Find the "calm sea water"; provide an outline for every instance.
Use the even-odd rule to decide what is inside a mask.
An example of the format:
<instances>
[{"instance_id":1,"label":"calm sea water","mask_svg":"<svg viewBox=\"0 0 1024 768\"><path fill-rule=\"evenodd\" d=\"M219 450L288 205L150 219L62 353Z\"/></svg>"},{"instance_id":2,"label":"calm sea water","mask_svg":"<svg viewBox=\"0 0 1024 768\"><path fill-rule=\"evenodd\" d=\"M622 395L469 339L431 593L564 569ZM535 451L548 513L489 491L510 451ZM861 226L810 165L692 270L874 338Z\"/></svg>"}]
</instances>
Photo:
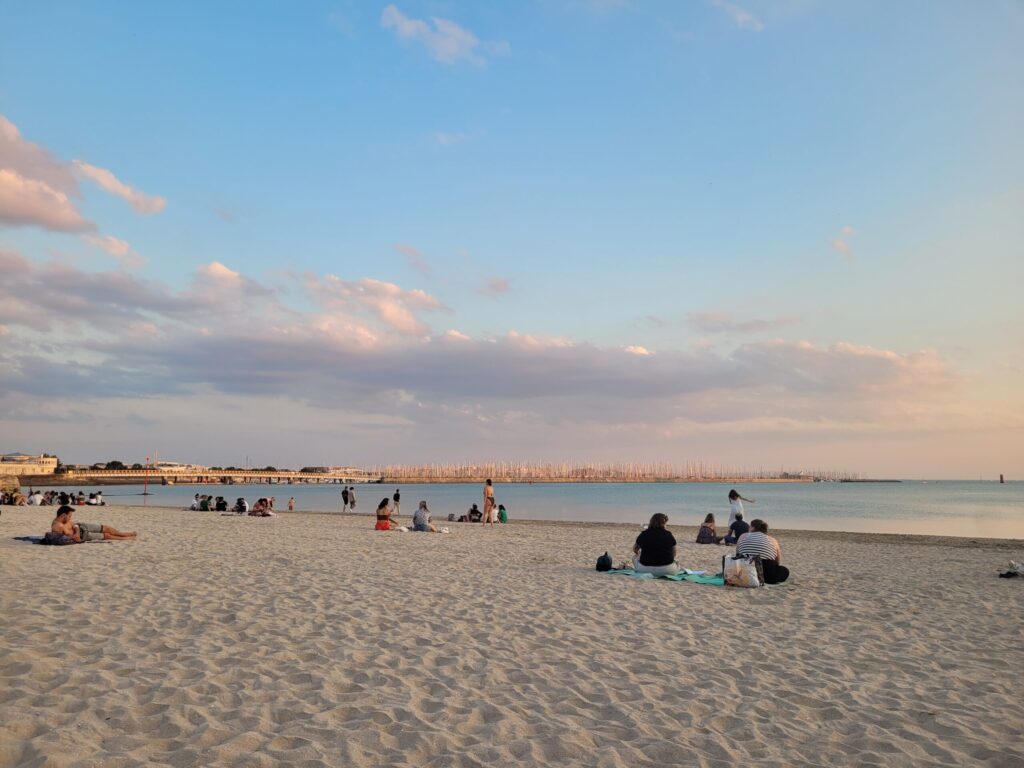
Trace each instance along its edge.
<instances>
[{"instance_id":1,"label":"calm sea water","mask_svg":"<svg viewBox=\"0 0 1024 768\"><path fill-rule=\"evenodd\" d=\"M900 483L863 484L831 483L799 484L752 484L735 486L744 495L757 501L747 506L747 520L760 516L776 528L894 533L910 533L993 538L1024 538L1024 482L908 481ZM692 484L496 484L496 501L505 505L512 519L643 523L656 511L669 515L670 525L697 525L710 511L721 525L728 520L727 493L731 485L700 483ZM224 495L231 501L242 495L252 503L257 497L275 495L277 508L286 508L289 496L295 496L297 510L339 511L341 486L287 485L230 486L216 485L150 486L150 496L141 496L142 486L103 486L108 504L121 504L187 507L194 494ZM427 500L435 519L444 520L449 513L464 514L472 503L482 506L482 485L407 485L402 487L402 514L409 517L421 499ZM372 514L382 497L394 494L395 485L357 485L357 512ZM82 491L100 490L83 485Z\"/></svg>"}]
</instances>

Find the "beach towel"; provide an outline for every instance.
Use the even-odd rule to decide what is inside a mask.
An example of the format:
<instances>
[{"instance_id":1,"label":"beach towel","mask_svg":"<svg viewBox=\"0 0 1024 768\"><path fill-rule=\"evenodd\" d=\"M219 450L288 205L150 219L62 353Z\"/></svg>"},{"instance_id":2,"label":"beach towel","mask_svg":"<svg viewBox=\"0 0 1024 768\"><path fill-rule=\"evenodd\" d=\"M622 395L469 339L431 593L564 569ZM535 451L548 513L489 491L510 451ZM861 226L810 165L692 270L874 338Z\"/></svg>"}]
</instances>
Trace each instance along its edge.
<instances>
[{"instance_id":1,"label":"beach towel","mask_svg":"<svg viewBox=\"0 0 1024 768\"><path fill-rule=\"evenodd\" d=\"M661 578L676 581L687 581L700 584L704 584L718 586L724 586L724 579L720 574L712 575L693 573L688 573L684 570L674 574L662 576L656 576L650 573L638 572L631 568L626 569L613 569L607 573L632 576L633 578L648 579Z\"/></svg>"},{"instance_id":2,"label":"beach towel","mask_svg":"<svg viewBox=\"0 0 1024 768\"><path fill-rule=\"evenodd\" d=\"M45 543L43 534L36 536L21 536L13 537L14 540L43 545ZM75 544L82 543L113 543L109 540L92 540L85 542L71 542Z\"/></svg>"}]
</instances>

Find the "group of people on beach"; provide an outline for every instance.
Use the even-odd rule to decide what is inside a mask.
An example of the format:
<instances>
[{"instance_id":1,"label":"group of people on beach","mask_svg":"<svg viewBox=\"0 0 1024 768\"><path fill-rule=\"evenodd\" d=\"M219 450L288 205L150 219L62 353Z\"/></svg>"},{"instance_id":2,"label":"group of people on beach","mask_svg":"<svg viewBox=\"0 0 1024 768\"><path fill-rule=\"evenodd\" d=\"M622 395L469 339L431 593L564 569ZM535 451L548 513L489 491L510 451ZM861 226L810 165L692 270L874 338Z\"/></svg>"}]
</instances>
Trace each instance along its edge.
<instances>
[{"instance_id":1,"label":"group of people on beach","mask_svg":"<svg viewBox=\"0 0 1024 768\"><path fill-rule=\"evenodd\" d=\"M456 518L454 514L449 514L448 520L452 522L477 522L493 525L497 522L504 523L509 519L504 505L496 505L492 479L486 479L483 494L484 512L480 511L477 504L473 504L466 514ZM394 518L400 514L401 491L397 488L391 499L384 497L377 506L375 530L394 530L402 528ZM425 500L421 500L417 509L413 515L412 530L427 532L448 532L446 528L439 529L433 524L431 513ZM345 494L343 490L343 504L345 501Z\"/></svg>"},{"instance_id":2,"label":"group of people on beach","mask_svg":"<svg viewBox=\"0 0 1024 768\"><path fill-rule=\"evenodd\" d=\"M229 510L228 501L222 496L201 495L197 493L194 498L189 508L194 511L215 511L223 513L232 513L240 515L246 514L254 517L273 517L277 516L274 510L275 497L260 497L251 508L245 497L239 497ZM289 511L294 510L294 497L289 502Z\"/></svg>"},{"instance_id":3,"label":"group of people on beach","mask_svg":"<svg viewBox=\"0 0 1024 768\"><path fill-rule=\"evenodd\" d=\"M765 583L776 584L786 582L791 572L783 565L780 543L768 533L769 529L767 522L756 518L748 524L743 520L742 500L753 504L753 499L746 499L733 490L729 492L730 506L730 536L718 536L715 528L713 515L709 514L700 528L696 544L736 544L736 555L759 558L761 564ZM676 563L677 543L675 537L667 528L668 516L662 513L655 513L647 526L636 539L633 549L633 567L636 571L661 576L677 574L681 567Z\"/></svg>"},{"instance_id":4,"label":"group of people on beach","mask_svg":"<svg viewBox=\"0 0 1024 768\"><path fill-rule=\"evenodd\" d=\"M731 490L729 494L730 510L727 533L719 536L713 512L707 514L698 531L696 543L701 544L734 544L738 542L739 538L750 531L752 524L748 524L744 519L744 510L742 502L754 503L755 499L749 499L740 495L736 490Z\"/></svg>"},{"instance_id":5,"label":"group of people on beach","mask_svg":"<svg viewBox=\"0 0 1024 768\"><path fill-rule=\"evenodd\" d=\"M77 494L51 490L44 493L38 489L34 490L30 489L27 495L17 491L0 494L0 505L21 506L49 506L53 505L84 506L106 506L102 491L91 492L87 495L80 490Z\"/></svg>"}]
</instances>

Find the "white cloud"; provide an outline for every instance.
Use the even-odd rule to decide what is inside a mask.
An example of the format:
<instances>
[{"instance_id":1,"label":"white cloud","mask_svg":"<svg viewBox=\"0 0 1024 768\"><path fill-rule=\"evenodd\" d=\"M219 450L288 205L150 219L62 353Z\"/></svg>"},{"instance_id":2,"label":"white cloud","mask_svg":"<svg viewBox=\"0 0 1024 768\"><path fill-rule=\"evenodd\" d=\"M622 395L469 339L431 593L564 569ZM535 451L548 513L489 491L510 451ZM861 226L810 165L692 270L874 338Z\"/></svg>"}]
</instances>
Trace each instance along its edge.
<instances>
[{"instance_id":1,"label":"white cloud","mask_svg":"<svg viewBox=\"0 0 1024 768\"><path fill-rule=\"evenodd\" d=\"M406 290L393 283L367 278L356 281L347 281L330 274L320 278L308 274L306 281L307 291L316 302L325 307L345 311L367 311L374 315L387 327L401 334L411 336L424 336L429 333L429 328L417 316L417 312L447 309L439 300L419 289Z\"/></svg>"},{"instance_id":2,"label":"white cloud","mask_svg":"<svg viewBox=\"0 0 1024 768\"><path fill-rule=\"evenodd\" d=\"M639 356L649 356L654 353L642 346L636 345L631 345L624 348L627 353Z\"/></svg>"},{"instance_id":3,"label":"white cloud","mask_svg":"<svg viewBox=\"0 0 1024 768\"><path fill-rule=\"evenodd\" d=\"M83 240L89 244L106 252L120 261L124 267L135 268L143 265L145 260L133 250L129 243L118 238L108 235L87 234L82 236Z\"/></svg>"},{"instance_id":4,"label":"white cloud","mask_svg":"<svg viewBox=\"0 0 1024 768\"><path fill-rule=\"evenodd\" d=\"M0 169L0 223L16 226L32 225L52 230L66 232L81 232L95 229L95 224L82 216L67 194L38 179L27 178L10 169Z\"/></svg>"},{"instance_id":5,"label":"white cloud","mask_svg":"<svg viewBox=\"0 0 1024 768\"><path fill-rule=\"evenodd\" d=\"M406 16L392 3L384 8L381 17L381 26L386 29L391 29L400 40L417 42L423 45L434 60L451 65L463 59L480 65L484 60L483 54L495 56L508 54L510 47L506 41L483 43L469 30L450 20L438 17L431 17L432 26L425 21Z\"/></svg>"},{"instance_id":6,"label":"white cloud","mask_svg":"<svg viewBox=\"0 0 1024 768\"><path fill-rule=\"evenodd\" d=\"M36 180L44 183L53 190L70 195L76 195L78 191L77 181L67 164L54 157L49 151L23 138L16 126L0 114L0 169L11 170L23 178Z\"/></svg>"},{"instance_id":7,"label":"white cloud","mask_svg":"<svg viewBox=\"0 0 1024 768\"><path fill-rule=\"evenodd\" d=\"M725 0L711 0L712 5L720 9L728 15L736 26L740 28L758 32L762 31L764 27L763 23L750 12L736 5Z\"/></svg>"},{"instance_id":8,"label":"white cloud","mask_svg":"<svg viewBox=\"0 0 1024 768\"><path fill-rule=\"evenodd\" d=\"M149 215L161 212L166 207L166 201L163 197L148 195L119 180L111 171L90 164L80 160L75 160L73 164L78 173L92 181L109 193L121 198L130 204L139 215Z\"/></svg>"},{"instance_id":9,"label":"white cloud","mask_svg":"<svg viewBox=\"0 0 1024 768\"><path fill-rule=\"evenodd\" d=\"M212 280L234 283L241 279L240 273L219 262L214 261L208 264L200 266L196 271L200 277Z\"/></svg>"}]
</instances>

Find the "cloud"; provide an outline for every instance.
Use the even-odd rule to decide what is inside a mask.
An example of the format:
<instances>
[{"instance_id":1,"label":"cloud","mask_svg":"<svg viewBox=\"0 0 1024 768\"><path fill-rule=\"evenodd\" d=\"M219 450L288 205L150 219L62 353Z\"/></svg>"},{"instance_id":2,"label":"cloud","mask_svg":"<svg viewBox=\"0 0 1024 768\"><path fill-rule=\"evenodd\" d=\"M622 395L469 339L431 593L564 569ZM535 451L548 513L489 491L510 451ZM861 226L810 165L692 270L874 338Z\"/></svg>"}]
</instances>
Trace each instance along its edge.
<instances>
[{"instance_id":1,"label":"cloud","mask_svg":"<svg viewBox=\"0 0 1024 768\"><path fill-rule=\"evenodd\" d=\"M80 160L76 160L72 163L79 174L92 181L109 193L121 198L130 204L139 215L149 215L161 212L166 207L166 201L163 197L147 195L121 181L109 170L95 166Z\"/></svg>"},{"instance_id":2,"label":"cloud","mask_svg":"<svg viewBox=\"0 0 1024 768\"><path fill-rule=\"evenodd\" d=\"M247 408L282 409L305 425L294 434L319 434L339 411L359 415L372 439L422 447L482 445L499 428L503 446L574 446L596 449L604 444L645 446L699 434L846 433L948 428L951 396L964 383L957 371L932 350L904 352L842 342L823 346L806 342L758 341L730 348L652 351L640 346L605 347L562 337L511 332L499 337L477 338L453 329L434 334L419 316L445 310L437 298L384 281L307 275L301 283L315 304L302 310L286 307L276 292L228 265L214 261L196 270L191 283L181 291L119 271L89 272L59 263L38 264L11 252L0 251L0 326L7 328L0 349L0 406L31 414L33 407L57 409L60 403L106 414L127 403L126 412L166 422L169 400L203 413L210 429L227 429Z\"/></svg>"},{"instance_id":3,"label":"cloud","mask_svg":"<svg viewBox=\"0 0 1024 768\"><path fill-rule=\"evenodd\" d=\"M506 55L510 49L509 44L504 41L482 43L472 32L449 20L437 17L431 17L432 26L425 21L405 16L395 5L391 4L385 7L381 15L381 26L386 29L391 29L400 40L417 42L423 45L434 60L451 65L463 59L478 64L484 63L484 54L491 56Z\"/></svg>"},{"instance_id":4,"label":"cloud","mask_svg":"<svg viewBox=\"0 0 1024 768\"><path fill-rule=\"evenodd\" d=\"M136 268L142 266L146 261L133 250L130 244L125 241L109 235L86 234L82 236L83 240L89 244L106 252L120 261L126 268Z\"/></svg>"},{"instance_id":5,"label":"cloud","mask_svg":"<svg viewBox=\"0 0 1024 768\"><path fill-rule=\"evenodd\" d=\"M720 9L730 17L735 25L739 28L759 32L765 28L762 22L751 13L740 7L725 0L711 0L711 4L715 7Z\"/></svg>"},{"instance_id":6,"label":"cloud","mask_svg":"<svg viewBox=\"0 0 1024 768\"><path fill-rule=\"evenodd\" d=\"M329 309L345 311L366 311L375 316L388 328L403 335L414 336L425 336L430 330L417 316L417 312L443 310L447 308L438 300L420 289L406 290L395 284L368 278L355 281L347 281L330 274L320 278L307 274L306 283L307 292L318 304Z\"/></svg>"},{"instance_id":7,"label":"cloud","mask_svg":"<svg viewBox=\"0 0 1024 768\"><path fill-rule=\"evenodd\" d=\"M834 238L831 242L832 248L841 254L844 259L851 260L855 257L851 246L848 241L856 234L856 230L850 225L845 225L840 229L838 237Z\"/></svg>"},{"instance_id":8,"label":"cloud","mask_svg":"<svg viewBox=\"0 0 1024 768\"><path fill-rule=\"evenodd\" d=\"M15 226L26 226L30 225L61 232L81 232L95 229L95 224L82 216L67 194L54 188L42 180L27 178L10 169L0 169L0 223Z\"/></svg>"},{"instance_id":9,"label":"cloud","mask_svg":"<svg viewBox=\"0 0 1024 768\"><path fill-rule=\"evenodd\" d=\"M0 168L12 171L22 178L32 179L43 183L52 190L73 196L78 194L77 182L70 168L64 163L56 158L47 150L33 143L23 139L17 127L5 117L0 114Z\"/></svg>"},{"instance_id":10,"label":"cloud","mask_svg":"<svg viewBox=\"0 0 1024 768\"><path fill-rule=\"evenodd\" d=\"M401 244L396 244L395 249L404 256L409 266L425 276L429 275L431 271L430 267L420 251L411 245Z\"/></svg>"},{"instance_id":11,"label":"cloud","mask_svg":"<svg viewBox=\"0 0 1024 768\"><path fill-rule=\"evenodd\" d=\"M494 276L487 279L479 292L487 296L499 296L507 294L511 289L511 284L506 278Z\"/></svg>"},{"instance_id":12,"label":"cloud","mask_svg":"<svg viewBox=\"0 0 1024 768\"><path fill-rule=\"evenodd\" d=\"M703 333L748 333L766 331L792 325L799 322L799 318L792 316L786 316L769 319L757 319L739 320L726 313L706 312L688 313L687 318L692 328Z\"/></svg>"},{"instance_id":13,"label":"cloud","mask_svg":"<svg viewBox=\"0 0 1024 768\"><path fill-rule=\"evenodd\" d=\"M434 133L434 140L437 145L443 147L450 147L462 143L468 139L468 135L463 133L442 132Z\"/></svg>"}]
</instances>

